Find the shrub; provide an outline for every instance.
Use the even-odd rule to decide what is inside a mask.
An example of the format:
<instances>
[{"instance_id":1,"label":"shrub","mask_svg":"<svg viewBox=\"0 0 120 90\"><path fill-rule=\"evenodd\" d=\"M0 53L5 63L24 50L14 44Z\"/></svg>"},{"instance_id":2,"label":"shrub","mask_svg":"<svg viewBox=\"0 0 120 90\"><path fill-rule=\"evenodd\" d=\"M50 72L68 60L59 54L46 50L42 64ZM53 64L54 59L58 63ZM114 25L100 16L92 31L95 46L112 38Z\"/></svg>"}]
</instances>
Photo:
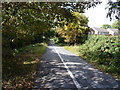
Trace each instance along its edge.
<instances>
[{"instance_id":1,"label":"shrub","mask_svg":"<svg viewBox=\"0 0 120 90\"><path fill-rule=\"evenodd\" d=\"M87 38L89 39L84 43L86 44L81 45L80 48L79 52L81 56L84 56L88 58L87 60L91 61L95 61L100 65L106 65L108 68L109 66L108 71L112 72L110 71L117 70L113 72L117 72L119 71L120 73L120 70L117 68L120 68L120 46L118 40L118 36L112 36L96 35L91 35Z\"/></svg>"}]
</instances>

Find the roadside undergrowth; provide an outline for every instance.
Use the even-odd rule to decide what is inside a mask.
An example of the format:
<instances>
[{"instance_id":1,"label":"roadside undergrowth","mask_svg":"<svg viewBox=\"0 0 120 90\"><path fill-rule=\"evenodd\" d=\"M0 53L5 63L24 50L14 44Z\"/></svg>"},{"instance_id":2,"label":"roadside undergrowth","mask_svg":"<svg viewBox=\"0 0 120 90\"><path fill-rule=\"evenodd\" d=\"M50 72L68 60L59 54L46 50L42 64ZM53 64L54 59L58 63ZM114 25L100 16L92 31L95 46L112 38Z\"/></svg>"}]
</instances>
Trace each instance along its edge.
<instances>
[{"instance_id":1,"label":"roadside undergrowth","mask_svg":"<svg viewBox=\"0 0 120 90\"><path fill-rule=\"evenodd\" d=\"M32 88L34 84L34 80L36 72L37 66L40 62L41 55L42 56L45 52L46 48L46 44L42 43L38 43L36 44L31 45L18 49L14 49L13 52L13 57L7 58L8 57L2 59L3 67L3 73L2 71L3 75L2 74L3 78L3 82L2 80L3 84L2 87L7 89L12 88L12 89L21 88Z\"/></svg>"},{"instance_id":2,"label":"roadside undergrowth","mask_svg":"<svg viewBox=\"0 0 120 90\"><path fill-rule=\"evenodd\" d=\"M109 73L110 74L117 79L120 80L120 45L118 41L118 36L105 36L101 35L97 36L96 35L93 35L89 36L88 40L86 40L86 42L84 44L75 46L62 46L69 51L74 53L74 54L78 55L82 58L90 63L100 70L106 73Z\"/></svg>"}]
</instances>

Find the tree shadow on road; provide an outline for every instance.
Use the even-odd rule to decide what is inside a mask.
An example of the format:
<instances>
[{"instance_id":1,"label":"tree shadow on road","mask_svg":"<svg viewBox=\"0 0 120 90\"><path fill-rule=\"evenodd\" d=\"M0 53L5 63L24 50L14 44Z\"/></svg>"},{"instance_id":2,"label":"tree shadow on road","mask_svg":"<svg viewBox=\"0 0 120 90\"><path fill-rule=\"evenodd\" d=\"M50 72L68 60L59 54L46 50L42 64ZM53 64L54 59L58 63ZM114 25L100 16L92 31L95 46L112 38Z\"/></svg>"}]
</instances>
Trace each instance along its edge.
<instances>
[{"instance_id":1,"label":"tree shadow on road","mask_svg":"<svg viewBox=\"0 0 120 90\"><path fill-rule=\"evenodd\" d=\"M66 65L68 68L72 73L76 79L79 84L80 84L83 89L90 88L118 88L118 84L116 80L109 75L105 74L102 72L98 70L93 66L77 56L67 51L64 51L63 53L59 51L59 53L63 60L63 63L60 58L55 50L54 50L53 45L50 45L43 57L43 59L39 67L37 75L36 74L35 87L33 88L76 88L75 84L74 84L72 79L67 71L67 70L64 65ZM56 45L54 47L57 48L62 48Z\"/></svg>"}]
</instances>

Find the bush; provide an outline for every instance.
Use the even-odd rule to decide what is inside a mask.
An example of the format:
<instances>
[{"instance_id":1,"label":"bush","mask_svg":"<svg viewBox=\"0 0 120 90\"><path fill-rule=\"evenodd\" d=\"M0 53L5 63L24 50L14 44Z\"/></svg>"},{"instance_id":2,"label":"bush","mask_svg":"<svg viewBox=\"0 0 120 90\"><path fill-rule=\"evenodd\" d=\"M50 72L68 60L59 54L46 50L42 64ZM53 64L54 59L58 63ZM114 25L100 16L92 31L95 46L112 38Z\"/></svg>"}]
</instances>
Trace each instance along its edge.
<instances>
[{"instance_id":1,"label":"bush","mask_svg":"<svg viewBox=\"0 0 120 90\"><path fill-rule=\"evenodd\" d=\"M120 46L118 40L118 36L112 36L96 35L91 35L87 38L89 39L85 42L86 43L80 46L80 51L79 49L80 56L87 57L84 59L86 59L91 62L95 61L96 63L100 65L104 65L108 67L108 72L113 72L111 71L115 70L114 73L119 72L120 72L120 69L117 68L120 68Z\"/></svg>"}]
</instances>

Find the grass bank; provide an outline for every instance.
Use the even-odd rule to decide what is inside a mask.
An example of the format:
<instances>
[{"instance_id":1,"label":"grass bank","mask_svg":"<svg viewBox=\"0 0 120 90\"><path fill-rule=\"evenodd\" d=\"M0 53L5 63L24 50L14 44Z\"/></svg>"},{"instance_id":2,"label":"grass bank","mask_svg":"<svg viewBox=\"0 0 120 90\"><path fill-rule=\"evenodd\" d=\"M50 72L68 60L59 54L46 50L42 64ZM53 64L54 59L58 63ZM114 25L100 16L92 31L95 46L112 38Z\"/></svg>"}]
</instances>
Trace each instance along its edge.
<instances>
[{"instance_id":1,"label":"grass bank","mask_svg":"<svg viewBox=\"0 0 120 90\"><path fill-rule=\"evenodd\" d=\"M118 41L118 36L105 36L101 35L97 36L95 35L91 35L85 43L81 45L75 46L62 46L69 51L70 51L76 54L77 55L78 55L85 60L86 60L90 63L97 67L100 70L106 73L108 73L115 77L116 78L120 80L120 43Z\"/></svg>"},{"instance_id":2,"label":"grass bank","mask_svg":"<svg viewBox=\"0 0 120 90\"><path fill-rule=\"evenodd\" d=\"M78 45L74 46L63 46L64 48L65 49L77 55L78 57L79 55L79 50L80 46Z\"/></svg>"},{"instance_id":3,"label":"grass bank","mask_svg":"<svg viewBox=\"0 0 120 90\"><path fill-rule=\"evenodd\" d=\"M14 49L13 52L13 57L7 58L3 58L2 62L3 64L3 88L8 88L6 89L10 88L14 89L19 88L32 88L36 72L37 66L38 65L40 61L40 57L45 53L46 48L46 44L37 43L37 44L30 45L19 49Z\"/></svg>"}]
</instances>

